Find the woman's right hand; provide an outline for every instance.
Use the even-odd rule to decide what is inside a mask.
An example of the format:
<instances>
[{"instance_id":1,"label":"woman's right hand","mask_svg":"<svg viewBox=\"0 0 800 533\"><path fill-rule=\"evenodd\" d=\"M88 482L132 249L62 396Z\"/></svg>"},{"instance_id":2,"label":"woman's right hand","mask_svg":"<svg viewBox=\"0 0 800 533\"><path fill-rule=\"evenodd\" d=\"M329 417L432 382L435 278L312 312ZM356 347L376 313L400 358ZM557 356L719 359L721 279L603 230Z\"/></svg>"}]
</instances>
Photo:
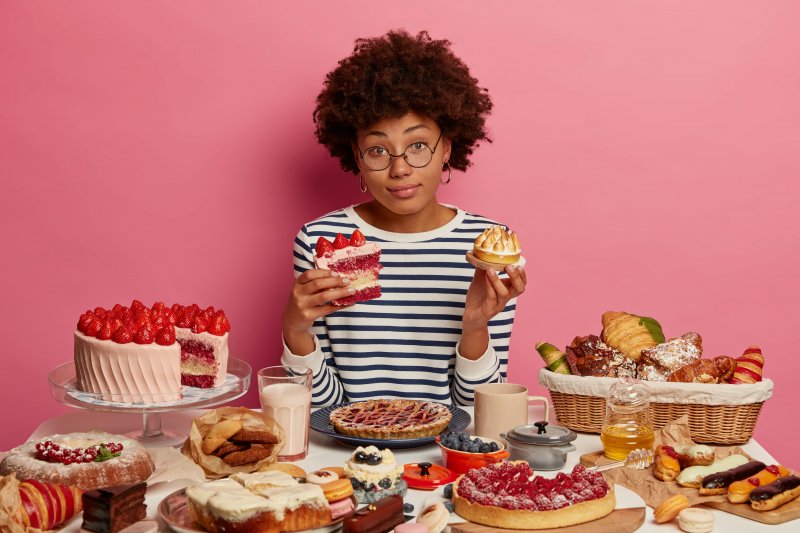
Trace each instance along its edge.
<instances>
[{"instance_id":1,"label":"woman's right hand","mask_svg":"<svg viewBox=\"0 0 800 533\"><path fill-rule=\"evenodd\" d=\"M308 331L314 321L335 311L350 307L333 305L331 301L351 295L354 291L348 287L349 279L326 269L310 269L297 277L292 287L282 318L282 327L284 340L292 353L299 355L306 355L313 350L313 340Z\"/></svg>"}]
</instances>

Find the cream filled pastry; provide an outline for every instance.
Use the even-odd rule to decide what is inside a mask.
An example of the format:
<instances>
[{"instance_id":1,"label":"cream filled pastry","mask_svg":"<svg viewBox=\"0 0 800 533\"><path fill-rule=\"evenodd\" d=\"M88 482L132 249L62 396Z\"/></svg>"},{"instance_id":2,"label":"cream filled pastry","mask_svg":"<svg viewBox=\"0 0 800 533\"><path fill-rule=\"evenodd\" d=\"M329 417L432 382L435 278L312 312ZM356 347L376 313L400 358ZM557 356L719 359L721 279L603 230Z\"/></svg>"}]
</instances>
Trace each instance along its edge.
<instances>
[{"instance_id":1,"label":"cream filled pastry","mask_svg":"<svg viewBox=\"0 0 800 533\"><path fill-rule=\"evenodd\" d=\"M486 262L504 264L513 264L520 260L521 252L521 246L516 233L505 229L498 225L493 225L485 230L475 239L474 244L473 254L476 258Z\"/></svg>"},{"instance_id":2,"label":"cream filled pastry","mask_svg":"<svg viewBox=\"0 0 800 533\"><path fill-rule=\"evenodd\" d=\"M403 472L403 467L395 462L394 454L388 449L380 450L374 446L362 447L358 446L344 467L346 476L350 479L354 489L369 492L390 489L399 481Z\"/></svg>"}]
</instances>

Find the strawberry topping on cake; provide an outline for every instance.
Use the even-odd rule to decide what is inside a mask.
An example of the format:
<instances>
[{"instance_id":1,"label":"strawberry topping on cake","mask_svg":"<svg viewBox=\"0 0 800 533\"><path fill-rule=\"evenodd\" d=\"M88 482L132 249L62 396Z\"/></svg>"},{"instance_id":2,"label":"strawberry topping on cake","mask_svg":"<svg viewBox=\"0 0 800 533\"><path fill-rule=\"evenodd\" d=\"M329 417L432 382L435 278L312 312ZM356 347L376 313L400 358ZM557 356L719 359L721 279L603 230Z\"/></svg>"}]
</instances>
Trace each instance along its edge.
<instances>
[{"instance_id":1,"label":"strawberry topping on cake","mask_svg":"<svg viewBox=\"0 0 800 533\"><path fill-rule=\"evenodd\" d=\"M378 278L379 270L383 267L380 263L380 247L375 243L367 242L362 232L356 228L349 239L339 232L332 243L324 237L319 237L315 249L315 263L317 268L330 270L350 279L349 287L356 291L351 295L331 302L336 305L348 305L380 297L381 293Z\"/></svg>"}]
</instances>

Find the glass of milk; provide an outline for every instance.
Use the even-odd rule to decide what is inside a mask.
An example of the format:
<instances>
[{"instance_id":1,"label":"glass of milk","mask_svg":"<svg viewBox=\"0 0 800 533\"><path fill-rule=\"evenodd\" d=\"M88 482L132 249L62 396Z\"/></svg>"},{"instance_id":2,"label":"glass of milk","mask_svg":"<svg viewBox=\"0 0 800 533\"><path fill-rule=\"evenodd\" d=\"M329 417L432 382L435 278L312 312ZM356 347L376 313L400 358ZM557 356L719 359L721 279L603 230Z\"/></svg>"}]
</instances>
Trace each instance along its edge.
<instances>
[{"instance_id":1,"label":"glass of milk","mask_svg":"<svg viewBox=\"0 0 800 533\"><path fill-rule=\"evenodd\" d=\"M283 428L285 435L285 442L283 448L278 456L278 461L296 461L306 457L308 449L308 439L310 420L310 410L312 394L312 372L310 368L291 366L272 366L258 370L259 393L262 411L273 418Z\"/></svg>"}]
</instances>

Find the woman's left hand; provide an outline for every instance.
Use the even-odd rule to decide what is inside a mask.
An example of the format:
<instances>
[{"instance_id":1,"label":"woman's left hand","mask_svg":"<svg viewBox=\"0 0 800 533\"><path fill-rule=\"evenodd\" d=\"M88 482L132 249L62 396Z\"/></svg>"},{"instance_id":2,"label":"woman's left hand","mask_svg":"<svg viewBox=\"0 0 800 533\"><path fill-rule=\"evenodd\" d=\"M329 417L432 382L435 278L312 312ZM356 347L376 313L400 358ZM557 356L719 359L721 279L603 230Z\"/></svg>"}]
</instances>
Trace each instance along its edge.
<instances>
[{"instance_id":1,"label":"woman's left hand","mask_svg":"<svg viewBox=\"0 0 800 533\"><path fill-rule=\"evenodd\" d=\"M524 292L527 280L525 271L522 267L515 265L509 265L504 269L508 275L508 279L500 279L497 273L493 269L486 270L476 269L474 276L467 293L462 324L463 330L466 331L485 328L488 324L489 320L495 316L504 309L508 301Z\"/></svg>"}]
</instances>

